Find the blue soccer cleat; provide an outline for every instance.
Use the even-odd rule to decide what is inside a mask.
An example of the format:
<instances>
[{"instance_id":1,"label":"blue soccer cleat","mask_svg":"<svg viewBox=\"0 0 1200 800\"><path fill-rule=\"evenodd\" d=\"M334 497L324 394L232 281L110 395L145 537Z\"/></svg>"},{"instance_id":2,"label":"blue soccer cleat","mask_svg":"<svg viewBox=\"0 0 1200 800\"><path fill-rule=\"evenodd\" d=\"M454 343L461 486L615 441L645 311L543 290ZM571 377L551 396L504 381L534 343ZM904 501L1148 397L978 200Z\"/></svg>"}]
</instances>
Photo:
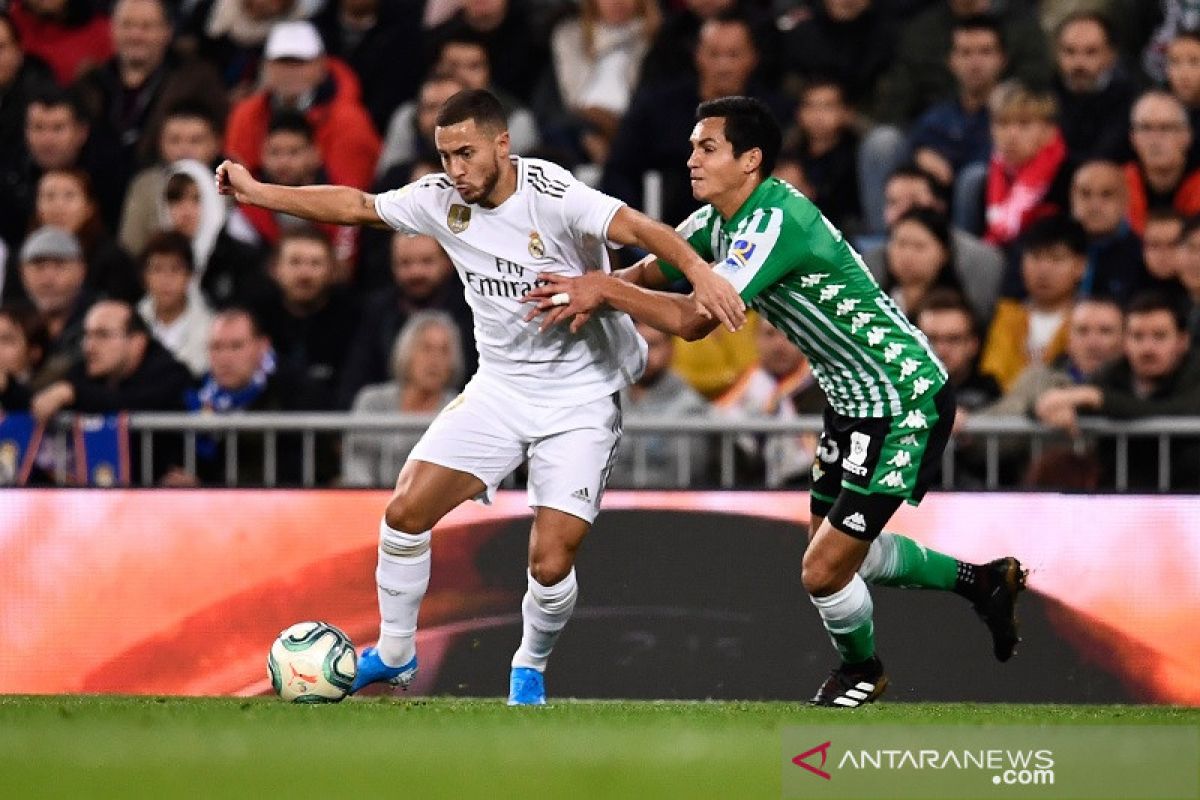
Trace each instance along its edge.
<instances>
[{"instance_id":1,"label":"blue soccer cleat","mask_svg":"<svg viewBox=\"0 0 1200 800\"><path fill-rule=\"evenodd\" d=\"M512 706L521 705L546 705L544 680L543 673L535 669L526 667L513 667L511 671L508 705Z\"/></svg>"},{"instance_id":2,"label":"blue soccer cleat","mask_svg":"<svg viewBox=\"0 0 1200 800\"><path fill-rule=\"evenodd\" d=\"M376 648L370 647L363 650L358 660L356 676L349 693L354 694L367 685L378 682L385 682L406 690L412 681L418 669L418 664L416 655L405 664L398 667L387 666L381 659Z\"/></svg>"}]
</instances>

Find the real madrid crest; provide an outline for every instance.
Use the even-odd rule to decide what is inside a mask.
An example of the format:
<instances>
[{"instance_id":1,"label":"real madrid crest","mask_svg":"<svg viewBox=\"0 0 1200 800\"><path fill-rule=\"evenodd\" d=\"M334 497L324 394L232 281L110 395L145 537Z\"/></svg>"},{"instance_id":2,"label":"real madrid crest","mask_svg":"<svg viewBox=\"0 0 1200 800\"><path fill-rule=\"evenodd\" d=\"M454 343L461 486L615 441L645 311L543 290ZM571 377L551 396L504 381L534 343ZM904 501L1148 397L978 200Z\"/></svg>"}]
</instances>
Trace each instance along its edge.
<instances>
[{"instance_id":1,"label":"real madrid crest","mask_svg":"<svg viewBox=\"0 0 1200 800\"><path fill-rule=\"evenodd\" d=\"M454 234L459 234L466 230L470 223L471 213L471 209L467 206L459 204L453 204L450 208L447 217L447 226Z\"/></svg>"},{"instance_id":2,"label":"real madrid crest","mask_svg":"<svg viewBox=\"0 0 1200 800\"><path fill-rule=\"evenodd\" d=\"M545 249L544 244L539 234L535 231L531 231L528 247L529 253L535 258L541 258L545 256Z\"/></svg>"}]
</instances>

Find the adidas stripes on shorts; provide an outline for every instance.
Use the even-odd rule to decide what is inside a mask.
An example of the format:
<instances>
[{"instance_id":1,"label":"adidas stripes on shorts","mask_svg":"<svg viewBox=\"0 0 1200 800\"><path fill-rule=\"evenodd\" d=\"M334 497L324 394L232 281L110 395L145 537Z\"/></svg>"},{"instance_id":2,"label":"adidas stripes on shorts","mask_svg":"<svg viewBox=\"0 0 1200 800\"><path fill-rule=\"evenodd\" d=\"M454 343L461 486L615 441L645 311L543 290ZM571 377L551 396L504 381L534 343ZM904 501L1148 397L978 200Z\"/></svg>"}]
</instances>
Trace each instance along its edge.
<instances>
[{"instance_id":1,"label":"adidas stripes on shorts","mask_svg":"<svg viewBox=\"0 0 1200 800\"><path fill-rule=\"evenodd\" d=\"M567 407L548 407L529 404L478 376L470 381L464 391L441 411L409 455L409 459L429 462L477 476L487 488L476 500L490 504L498 485L528 457L528 495L530 507L548 506L593 523L598 512L621 435L621 410L618 394Z\"/></svg>"},{"instance_id":2,"label":"adidas stripes on shorts","mask_svg":"<svg viewBox=\"0 0 1200 800\"><path fill-rule=\"evenodd\" d=\"M843 416L826 407L824 414L824 428L812 472L811 511L814 516L827 517L836 528L852 536L869 541L877 537L890 517L904 501L916 506L939 473L942 454L949 440L956 410L954 392L948 384L935 394L897 417L859 418Z\"/></svg>"}]
</instances>

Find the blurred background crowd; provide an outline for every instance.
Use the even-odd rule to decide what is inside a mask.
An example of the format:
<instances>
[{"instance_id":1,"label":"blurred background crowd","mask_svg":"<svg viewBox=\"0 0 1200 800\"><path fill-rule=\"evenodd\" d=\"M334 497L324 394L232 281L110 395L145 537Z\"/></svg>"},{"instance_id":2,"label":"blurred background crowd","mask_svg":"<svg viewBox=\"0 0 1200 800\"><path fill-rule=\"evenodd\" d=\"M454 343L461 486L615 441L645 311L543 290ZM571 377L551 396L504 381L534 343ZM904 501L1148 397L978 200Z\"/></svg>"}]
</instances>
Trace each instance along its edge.
<instances>
[{"instance_id":1,"label":"blurred background crowd","mask_svg":"<svg viewBox=\"0 0 1200 800\"><path fill-rule=\"evenodd\" d=\"M432 413L451 400L475 368L471 315L451 263L433 238L327 226L232 203L213 188L212 169L227 156L279 184L339 183L378 193L440 169L431 135L438 105L462 87L489 87L507 107L514 152L562 162L582 180L676 224L693 209L685 163L695 107L702 100L735 93L760 97L775 110L787 133L777 174L801 189L856 243L875 278L927 335L958 389L960 417L1019 415L1073 433L1081 413L1127 418L1200 415L1200 360L1190 338L1200 332L1200 37L1200 2L1190 0L362 0L0 0L0 412L46 421L65 411L343 411ZM800 352L773 328L754 318L744 330L687 344L642 327L650 346L649 368L624 399L627 416L785 420L820 411L824 401ZM695 436L686 454L665 434L622 449L613 485L706 485L714 476L714 443ZM318 483L390 486L412 437L353 434L318 447ZM1112 453L1074 448L1031 460L1027 445L1002 446L1004 484L1110 486ZM804 486L816 450L813 436L744 436L737 440L738 474L772 486ZM201 438L191 470L169 454L156 460L155 481L182 486L222 480L223 441ZM1159 452L1130 445L1130 479L1154 486ZM1169 450L1178 476L1196 476L1200 445L1193 436ZM983 459L963 432L958 483L969 486ZM243 447L239 482L262 481L262 451ZM296 481L296 461L281 454L278 481Z\"/></svg>"}]
</instances>

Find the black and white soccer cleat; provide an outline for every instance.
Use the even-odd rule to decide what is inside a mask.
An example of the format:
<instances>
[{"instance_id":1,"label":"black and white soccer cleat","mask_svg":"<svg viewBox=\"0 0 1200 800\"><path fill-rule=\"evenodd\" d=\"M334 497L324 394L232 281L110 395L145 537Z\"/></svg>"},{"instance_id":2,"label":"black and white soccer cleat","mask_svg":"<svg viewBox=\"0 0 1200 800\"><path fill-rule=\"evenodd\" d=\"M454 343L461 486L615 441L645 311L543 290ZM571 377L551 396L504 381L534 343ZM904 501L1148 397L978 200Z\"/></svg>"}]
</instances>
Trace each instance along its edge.
<instances>
[{"instance_id":1,"label":"black and white soccer cleat","mask_svg":"<svg viewBox=\"0 0 1200 800\"><path fill-rule=\"evenodd\" d=\"M865 662L851 665L844 663L832 671L815 696L809 701L811 705L830 707L855 708L875 701L885 690L889 681L883 670L883 665L876 656Z\"/></svg>"},{"instance_id":2,"label":"black and white soccer cleat","mask_svg":"<svg viewBox=\"0 0 1200 800\"><path fill-rule=\"evenodd\" d=\"M1019 593L1026 588L1027 570L1023 569L1019 560L1011 556L998 559L977 567L976 597L972 603L975 611L987 626L993 638L994 656L1003 663L1012 657L1020 640L1016 612L1016 604Z\"/></svg>"}]
</instances>

